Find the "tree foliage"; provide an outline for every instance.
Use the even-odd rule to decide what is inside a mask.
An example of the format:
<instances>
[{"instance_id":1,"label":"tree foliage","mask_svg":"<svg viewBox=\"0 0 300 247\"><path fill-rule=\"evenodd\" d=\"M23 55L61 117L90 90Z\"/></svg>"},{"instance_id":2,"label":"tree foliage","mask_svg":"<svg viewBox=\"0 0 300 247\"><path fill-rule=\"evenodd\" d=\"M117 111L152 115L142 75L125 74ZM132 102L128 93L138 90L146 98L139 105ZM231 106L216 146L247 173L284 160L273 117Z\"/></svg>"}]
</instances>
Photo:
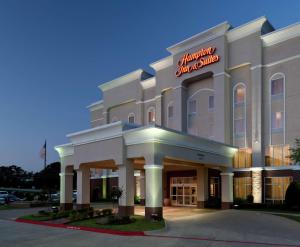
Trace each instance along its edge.
<instances>
[{"instance_id":1,"label":"tree foliage","mask_svg":"<svg viewBox=\"0 0 300 247\"><path fill-rule=\"evenodd\" d=\"M285 203L290 207L300 207L300 182L292 182L287 189L285 197Z\"/></svg>"},{"instance_id":2,"label":"tree foliage","mask_svg":"<svg viewBox=\"0 0 300 247\"><path fill-rule=\"evenodd\" d=\"M296 163L299 163L300 161L300 139L298 138L295 139L295 144L293 148L290 148L291 156L290 154L289 158Z\"/></svg>"}]
</instances>

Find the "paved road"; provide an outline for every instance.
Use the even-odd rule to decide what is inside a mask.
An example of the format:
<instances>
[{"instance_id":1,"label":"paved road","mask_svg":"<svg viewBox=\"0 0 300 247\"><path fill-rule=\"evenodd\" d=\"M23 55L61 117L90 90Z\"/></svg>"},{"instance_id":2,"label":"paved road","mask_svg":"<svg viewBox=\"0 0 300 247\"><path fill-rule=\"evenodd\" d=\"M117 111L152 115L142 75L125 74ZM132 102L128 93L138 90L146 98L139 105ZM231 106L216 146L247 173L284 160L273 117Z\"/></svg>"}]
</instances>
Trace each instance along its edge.
<instances>
[{"instance_id":1,"label":"paved road","mask_svg":"<svg viewBox=\"0 0 300 247\"><path fill-rule=\"evenodd\" d=\"M280 217L258 212L238 211L233 210L219 211L211 213L182 217L168 221L168 229L153 233L152 236L140 237L126 237L66 229L46 227L14 222L12 219L21 214L41 210L39 209L27 209L25 210L18 210L0 211L0 246L7 247L58 247L65 246L80 247L107 246L111 247L118 246L127 247L141 246L145 247L150 246L192 246L228 247L233 246L279 246L278 244L282 244L281 246L300 246L300 224L296 222Z\"/></svg>"}]
</instances>

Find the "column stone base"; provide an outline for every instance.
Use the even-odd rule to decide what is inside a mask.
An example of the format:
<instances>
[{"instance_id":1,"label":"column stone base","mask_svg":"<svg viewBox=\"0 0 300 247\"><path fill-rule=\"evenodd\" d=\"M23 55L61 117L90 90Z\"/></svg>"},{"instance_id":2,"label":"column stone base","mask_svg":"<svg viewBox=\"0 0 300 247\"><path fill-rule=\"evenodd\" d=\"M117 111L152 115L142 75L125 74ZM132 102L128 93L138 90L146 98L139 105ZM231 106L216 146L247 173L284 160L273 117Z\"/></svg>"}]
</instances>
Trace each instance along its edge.
<instances>
[{"instance_id":1,"label":"column stone base","mask_svg":"<svg viewBox=\"0 0 300 247\"><path fill-rule=\"evenodd\" d=\"M231 202L221 202L221 209L228 209L232 208L232 204L234 203Z\"/></svg>"},{"instance_id":2,"label":"column stone base","mask_svg":"<svg viewBox=\"0 0 300 247\"><path fill-rule=\"evenodd\" d=\"M76 204L76 209L78 210L86 208L89 208L90 206L90 204Z\"/></svg>"},{"instance_id":3,"label":"column stone base","mask_svg":"<svg viewBox=\"0 0 300 247\"><path fill-rule=\"evenodd\" d=\"M118 215L121 216L121 217L134 215L134 206L120 206L119 204L118 209Z\"/></svg>"},{"instance_id":4,"label":"column stone base","mask_svg":"<svg viewBox=\"0 0 300 247\"><path fill-rule=\"evenodd\" d=\"M197 208L205 208L205 201L197 201Z\"/></svg>"},{"instance_id":5,"label":"column stone base","mask_svg":"<svg viewBox=\"0 0 300 247\"><path fill-rule=\"evenodd\" d=\"M145 199L140 199L140 204L141 206L145 206Z\"/></svg>"},{"instance_id":6,"label":"column stone base","mask_svg":"<svg viewBox=\"0 0 300 247\"><path fill-rule=\"evenodd\" d=\"M60 210L62 211L66 211L74 209L73 208L73 203L60 203Z\"/></svg>"},{"instance_id":7,"label":"column stone base","mask_svg":"<svg viewBox=\"0 0 300 247\"><path fill-rule=\"evenodd\" d=\"M163 218L163 208L161 207L145 207L145 218L149 220L153 218L152 216L154 215L160 218Z\"/></svg>"}]
</instances>

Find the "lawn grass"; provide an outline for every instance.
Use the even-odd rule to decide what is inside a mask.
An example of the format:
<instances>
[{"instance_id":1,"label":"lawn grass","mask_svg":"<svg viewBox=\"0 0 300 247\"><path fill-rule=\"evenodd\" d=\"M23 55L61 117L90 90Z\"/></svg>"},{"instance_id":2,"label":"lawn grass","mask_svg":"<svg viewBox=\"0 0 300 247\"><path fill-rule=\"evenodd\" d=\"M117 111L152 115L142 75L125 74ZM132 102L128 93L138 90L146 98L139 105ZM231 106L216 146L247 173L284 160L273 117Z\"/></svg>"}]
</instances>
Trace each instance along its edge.
<instances>
[{"instance_id":1,"label":"lawn grass","mask_svg":"<svg viewBox=\"0 0 300 247\"><path fill-rule=\"evenodd\" d=\"M297 215L290 215L278 214L274 214L274 215L287 218L298 222L300 223L300 214L296 216Z\"/></svg>"},{"instance_id":2,"label":"lawn grass","mask_svg":"<svg viewBox=\"0 0 300 247\"><path fill-rule=\"evenodd\" d=\"M47 221L52 219L51 216L47 216L37 215L30 214L32 215L26 215L19 218L22 219L29 220L38 221Z\"/></svg>"},{"instance_id":3,"label":"lawn grass","mask_svg":"<svg viewBox=\"0 0 300 247\"><path fill-rule=\"evenodd\" d=\"M135 222L129 224L119 225L101 225L96 223L96 219L89 219L70 223L69 225L76 226L81 226L97 228L124 231L146 231L157 230L162 228L166 226L164 220L160 221L151 221L147 220L142 216L132 216L135 220Z\"/></svg>"},{"instance_id":4,"label":"lawn grass","mask_svg":"<svg viewBox=\"0 0 300 247\"><path fill-rule=\"evenodd\" d=\"M6 205L8 204L4 205L0 205L0 210L6 210L10 209L14 209L16 208L10 205Z\"/></svg>"}]
</instances>

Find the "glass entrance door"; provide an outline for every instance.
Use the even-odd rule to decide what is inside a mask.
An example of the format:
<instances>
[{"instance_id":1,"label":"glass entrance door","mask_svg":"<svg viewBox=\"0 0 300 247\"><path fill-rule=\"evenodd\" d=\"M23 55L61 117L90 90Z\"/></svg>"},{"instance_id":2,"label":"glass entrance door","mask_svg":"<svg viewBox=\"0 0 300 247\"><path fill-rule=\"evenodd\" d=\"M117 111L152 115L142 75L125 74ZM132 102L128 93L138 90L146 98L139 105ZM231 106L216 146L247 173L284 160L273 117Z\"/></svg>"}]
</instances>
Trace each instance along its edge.
<instances>
[{"instance_id":1,"label":"glass entrance door","mask_svg":"<svg viewBox=\"0 0 300 247\"><path fill-rule=\"evenodd\" d=\"M171 197L171 204L174 206L196 206L197 204L197 194L196 177L173 177L175 178L171 178L170 193Z\"/></svg>"}]
</instances>

